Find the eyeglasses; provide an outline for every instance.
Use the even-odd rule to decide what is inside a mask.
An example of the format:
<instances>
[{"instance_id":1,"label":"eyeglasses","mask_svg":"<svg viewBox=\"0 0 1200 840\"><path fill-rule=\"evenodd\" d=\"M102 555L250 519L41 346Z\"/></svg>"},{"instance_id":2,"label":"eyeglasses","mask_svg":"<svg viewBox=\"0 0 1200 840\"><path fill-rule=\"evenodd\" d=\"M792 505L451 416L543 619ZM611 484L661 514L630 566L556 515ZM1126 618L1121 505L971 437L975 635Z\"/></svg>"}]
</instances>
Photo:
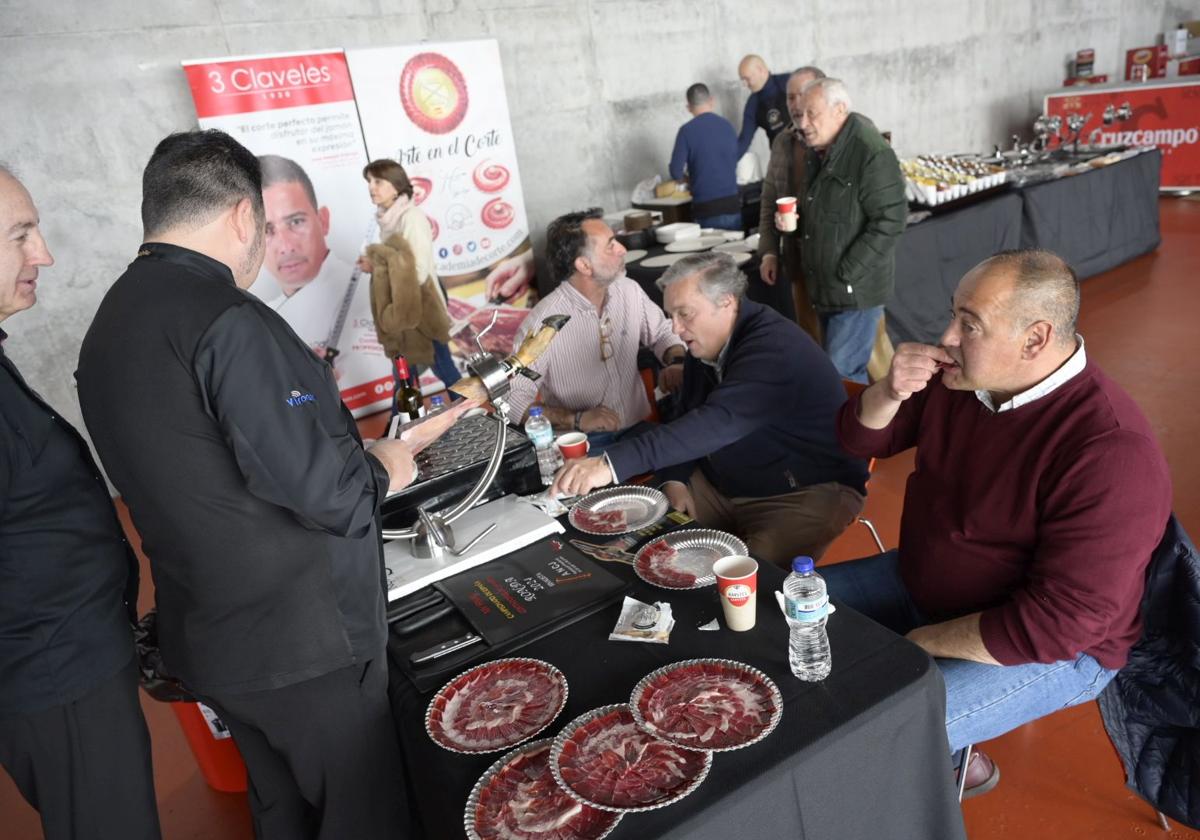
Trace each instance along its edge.
<instances>
[{"instance_id":1,"label":"eyeglasses","mask_svg":"<svg viewBox=\"0 0 1200 840\"><path fill-rule=\"evenodd\" d=\"M606 361L612 358L614 354L611 338L611 323L607 315L599 322L600 340L600 355L601 361Z\"/></svg>"}]
</instances>

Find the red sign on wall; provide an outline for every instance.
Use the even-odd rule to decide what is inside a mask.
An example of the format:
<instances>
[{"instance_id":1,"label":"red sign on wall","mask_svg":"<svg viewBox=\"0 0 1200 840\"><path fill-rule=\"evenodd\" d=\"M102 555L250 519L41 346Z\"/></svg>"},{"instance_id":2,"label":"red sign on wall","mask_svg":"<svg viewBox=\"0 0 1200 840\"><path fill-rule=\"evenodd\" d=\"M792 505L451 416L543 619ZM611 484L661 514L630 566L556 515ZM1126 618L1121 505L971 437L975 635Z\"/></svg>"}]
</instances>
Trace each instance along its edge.
<instances>
[{"instance_id":1,"label":"red sign on wall","mask_svg":"<svg viewBox=\"0 0 1200 840\"><path fill-rule=\"evenodd\" d=\"M1068 114L1092 114L1080 133L1080 143L1086 143L1094 128L1101 128L1096 142L1101 145L1156 146L1164 152L1160 187L1177 189L1182 188L1200 189L1200 79L1170 84L1139 84L1101 90L1079 90L1045 96L1044 112L1049 116L1060 115L1065 121ZM1106 126L1102 122L1103 111L1110 104L1118 108L1126 103L1132 107L1132 119Z\"/></svg>"},{"instance_id":2,"label":"red sign on wall","mask_svg":"<svg viewBox=\"0 0 1200 840\"><path fill-rule=\"evenodd\" d=\"M184 67L193 96L198 118L203 118L291 107L353 100L354 96L344 52L339 52L225 59L217 61L185 62Z\"/></svg>"}]
</instances>

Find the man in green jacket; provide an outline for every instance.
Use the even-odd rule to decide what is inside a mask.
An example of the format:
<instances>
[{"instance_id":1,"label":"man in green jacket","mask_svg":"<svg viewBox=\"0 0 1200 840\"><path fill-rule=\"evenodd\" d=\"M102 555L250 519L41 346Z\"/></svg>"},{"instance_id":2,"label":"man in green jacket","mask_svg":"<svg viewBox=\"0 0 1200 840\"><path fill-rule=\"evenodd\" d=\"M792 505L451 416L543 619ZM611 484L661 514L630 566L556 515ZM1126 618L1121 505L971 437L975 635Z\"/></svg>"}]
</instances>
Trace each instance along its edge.
<instances>
[{"instance_id":1,"label":"man in green jacket","mask_svg":"<svg viewBox=\"0 0 1200 840\"><path fill-rule=\"evenodd\" d=\"M801 263L809 296L820 321L824 347L843 378L866 383L866 369L884 307L894 286L894 247L905 226L907 208L903 178L895 154L868 118L853 112L848 93L841 80L822 77L805 86L798 126L806 144L803 179L797 190Z\"/></svg>"}]
</instances>

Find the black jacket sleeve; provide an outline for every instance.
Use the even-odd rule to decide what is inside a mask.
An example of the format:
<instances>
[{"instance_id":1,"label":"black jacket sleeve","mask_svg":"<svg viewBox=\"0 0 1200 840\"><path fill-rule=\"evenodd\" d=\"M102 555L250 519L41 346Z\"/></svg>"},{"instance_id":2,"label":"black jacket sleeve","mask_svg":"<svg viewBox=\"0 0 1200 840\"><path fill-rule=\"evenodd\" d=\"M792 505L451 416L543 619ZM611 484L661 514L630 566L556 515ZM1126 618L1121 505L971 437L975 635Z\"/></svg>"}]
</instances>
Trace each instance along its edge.
<instances>
[{"instance_id":1,"label":"black jacket sleeve","mask_svg":"<svg viewBox=\"0 0 1200 840\"><path fill-rule=\"evenodd\" d=\"M360 537L371 527L379 500L386 494L387 473L378 461L364 451L349 413L345 410L329 366L314 355L281 319L267 318L255 303L247 303L229 308L213 322L197 346L193 367L207 410L222 428L249 489L255 496L289 510L305 526L339 536Z\"/></svg>"}]
</instances>

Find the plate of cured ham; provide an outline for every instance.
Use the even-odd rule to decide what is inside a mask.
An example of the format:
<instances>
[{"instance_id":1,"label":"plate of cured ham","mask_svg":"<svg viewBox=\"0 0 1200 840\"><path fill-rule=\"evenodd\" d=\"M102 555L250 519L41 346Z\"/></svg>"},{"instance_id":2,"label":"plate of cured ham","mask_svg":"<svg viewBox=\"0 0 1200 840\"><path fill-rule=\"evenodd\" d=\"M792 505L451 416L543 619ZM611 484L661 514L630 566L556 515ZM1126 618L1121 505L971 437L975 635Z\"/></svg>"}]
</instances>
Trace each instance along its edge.
<instances>
[{"instance_id":1,"label":"plate of cured ham","mask_svg":"<svg viewBox=\"0 0 1200 840\"><path fill-rule=\"evenodd\" d=\"M712 753L683 748L654 737L638 726L628 704L616 704L595 709L577 718L565 727L554 740L549 764L556 780L567 793L584 804L604 810L625 813L651 810L673 804L691 793L706 777L712 765Z\"/></svg>"},{"instance_id":2,"label":"plate of cured ham","mask_svg":"<svg viewBox=\"0 0 1200 840\"><path fill-rule=\"evenodd\" d=\"M565 676L554 666L541 660L525 658L507 658L481 664L451 679L432 699L426 713L426 729L433 741L447 750L462 753L485 753L510 748L535 736L556 718L566 704L568 688Z\"/></svg>"},{"instance_id":3,"label":"plate of cured ham","mask_svg":"<svg viewBox=\"0 0 1200 840\"><path fill-rule=\"evenodd\" d=\"M668 500L662 492L653 488L635 485L620 485L595 491L583 497L570 509L569 522L575 529L593 535L617 535L641 529L659 520L668 511Z\"/></svg>"},{"instance_id":4,"label":"plate of cured ham","mask_svg":"<svg viewBox=\"0 0 1200 840\"><path fill-rule=\"evenodd\" d=\"M637 552L633 564L635 573L644 581L660 588L680 590L696 589L714 584L716 579L711 568L716 561L729 556L745 556L748 551L747 546L737 537L721 531L709 529L688 529L670 533L645 545Z\"/></svg>"},{"instance_id":5,"label":"plate of cured ham","mask_svg":"<svg viewBox=\"0 0 1200 840\"><path fill-rule=\"evenodd\" d=\"M497 761L482 775L469 796L464 815L466 834L471 840L599 840L607 836L622 818L620 814L591 807L568 795L557 783L550 769L549 761L553 739L545 738L518 747Z\"/></svg>"},{"instance_id":6,"label":"plate of cured ham","mask_svg":"<svg viewBox=\"0 0 1200 840\"><path fill-rule=\"evenodd\" d=\"M724 751L742 748L763 739L775 729L782 716L783 703L781 693L775 683L758 669L737 661L720 659L695 659L675 663L651 672L635 686L630 703L631 712L640 727L653 736L673 744L697 750Z\"/></svg>"}]
</instances>

